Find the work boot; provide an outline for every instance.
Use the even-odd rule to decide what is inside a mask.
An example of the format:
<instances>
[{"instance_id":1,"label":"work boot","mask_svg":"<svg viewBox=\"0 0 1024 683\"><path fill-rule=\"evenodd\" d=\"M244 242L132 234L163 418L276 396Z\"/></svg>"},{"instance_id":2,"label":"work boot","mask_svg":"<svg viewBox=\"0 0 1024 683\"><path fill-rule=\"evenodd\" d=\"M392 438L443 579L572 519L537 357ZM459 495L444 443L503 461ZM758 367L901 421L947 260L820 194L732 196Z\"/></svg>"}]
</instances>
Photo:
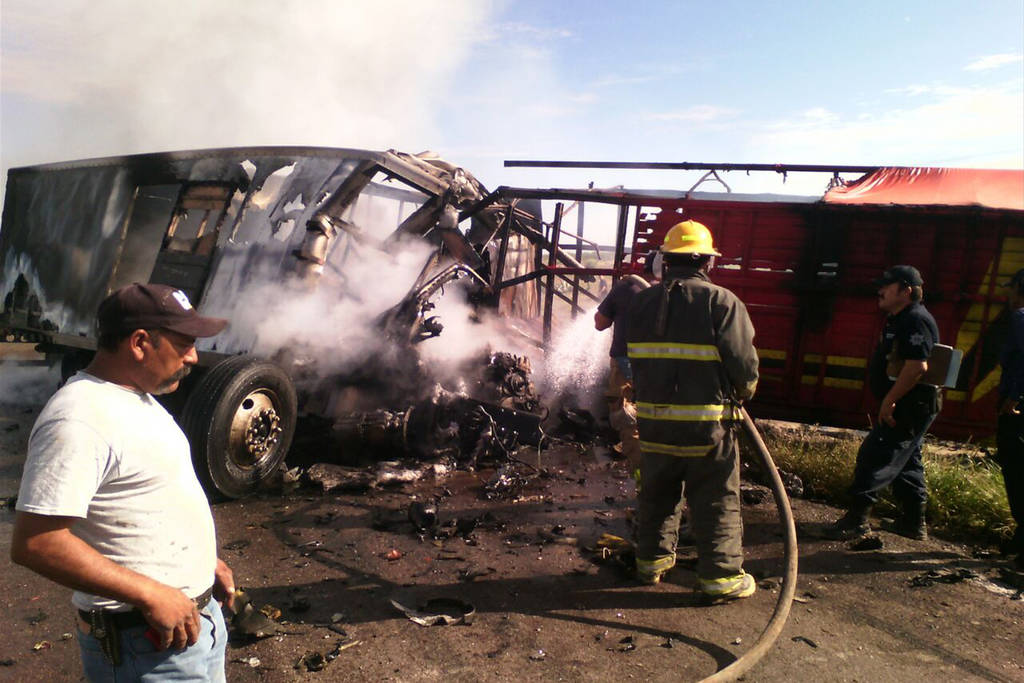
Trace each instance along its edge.
<instances>
[{"instance_id":1,"label":"work boot","mask_svg":"<svg viewBox=\"0 0 1024 683\"><path fill-rule=\"evenodd\" d=\"M823 530L823 535L827 538L835 540L848 540L862 536L870 532L869 517L872 503L858 500L853 503L844 516Z\"/></svg>"},{"instance_id":2,"label":"work boot","mask_svg":"<svg viewBox=\"0 0 1024 683\"><path fill-rule=\"evenodd\" d=\"M923 541L928 539L926 520L926 510L927 504L924 500L903 504L903 513L891 523L886 522L882 525L883 529L910 539Z\"/></svg>"},{"instance_id":3,"label":"work boot","mask_svg":"<svg viewBox=\"0 0 1024 683\"><path fill-rule=\"evenodd\" d=\"M646 560L637 558L636 563L636 579L641 583L647 585L655 585L659 584L661 580L675 565L676 559L674 555L659 558L655 560Z\"/></svg>"},{"instance_id":4,"label":"work boot","mask_svg":"<svg viewBox=\"0 0 1024 683\"><path fill-rule=\"evenodd\" d=\"M702 597L711 604L715 604L748 597L754 594L756 590L756 583L753 577L741 570L739 574L731 577L710 580L698 579L698 589Z\"/></svg>"}]
</instances>

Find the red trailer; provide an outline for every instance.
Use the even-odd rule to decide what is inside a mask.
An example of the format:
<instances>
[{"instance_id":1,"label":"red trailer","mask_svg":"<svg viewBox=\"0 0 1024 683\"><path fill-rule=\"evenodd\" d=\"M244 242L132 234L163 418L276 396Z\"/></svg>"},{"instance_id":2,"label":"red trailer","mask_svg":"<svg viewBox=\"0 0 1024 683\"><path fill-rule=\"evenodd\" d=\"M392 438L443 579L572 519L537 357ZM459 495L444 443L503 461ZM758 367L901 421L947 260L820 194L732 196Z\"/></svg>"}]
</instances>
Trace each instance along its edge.
<instances>
[{"instance_id":1,"label":"red trailer","mask_svg":"<svg viewBox=\"0 0 1024 683\"><path fill-rule=\"evenodd\" d=\"M735 292L747 305L757 331L756 343L761 358L762 380L751 411L760 416L867 429L877 413L877 399L870 394L865 378L868 360L884 322L871 281L891 264L914 264L925 278L925 303L938 322L942 341L965 352L957 387L946 391L944 407L931 432L949 438L985 437L993 432L999 371L998 355L1005 328L1004 291L998 286L1024 265L1024 171L912 168L879 168L850 184L838 184L821 199L754 195L500 188L495 195L612 204L620 206L619 237L614 273L640 272L639 257L660 244L667 229L684 218L696 219L711 228L721 255L712 274L713 280ZM539 270L562 277L607 271L548 266ZM559 242L560 214L556 212L550 241ZM632 241L629 256L623 245Z\"/></svg>"}]
</instances>

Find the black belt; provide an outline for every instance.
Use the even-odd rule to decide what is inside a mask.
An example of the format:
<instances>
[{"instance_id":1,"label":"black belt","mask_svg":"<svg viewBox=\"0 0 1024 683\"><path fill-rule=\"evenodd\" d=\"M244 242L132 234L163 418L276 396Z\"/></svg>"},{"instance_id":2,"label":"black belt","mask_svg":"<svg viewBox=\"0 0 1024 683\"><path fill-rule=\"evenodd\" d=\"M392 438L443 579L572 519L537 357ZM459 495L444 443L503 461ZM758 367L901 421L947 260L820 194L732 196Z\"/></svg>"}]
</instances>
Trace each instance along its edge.
<instances>
[{"instance_id":1,"label":"black belt","mask_svg":"<svg viewBox=\"0 0 1024 683\"><path fill-rule=\"evenodd\" d=\"M134 608L126 611L107 611L105 615L118 630L121 630L143 626L148 626L148 623L141 611ZM192 600L200 611L206 607L212 598L212 586L197 597ZM92 623L92 619L90 611L84 610L78 610L79 616L88 623Z\"/></svg>"}]
</instances>

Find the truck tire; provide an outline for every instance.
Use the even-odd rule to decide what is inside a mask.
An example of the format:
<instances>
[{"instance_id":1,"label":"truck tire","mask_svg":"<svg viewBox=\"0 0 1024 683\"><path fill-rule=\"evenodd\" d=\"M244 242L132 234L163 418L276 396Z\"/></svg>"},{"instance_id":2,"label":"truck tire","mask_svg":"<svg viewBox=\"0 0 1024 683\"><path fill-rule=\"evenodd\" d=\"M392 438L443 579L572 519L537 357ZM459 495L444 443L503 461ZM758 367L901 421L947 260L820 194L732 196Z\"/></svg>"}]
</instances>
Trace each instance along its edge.
<instances>
[{"instance_id":1,"label":"truck tire","mask_svg":"<svg viewBox=\"0 0 1024 683\"><path fill-rule=\"evenodd\" d=\"M243 355L223 360L208 371L191 391L182 411L180 423L191 445L193 462L197 476L210 497L240 498L255 493L261 482L272 474L285 458L294 435L297 412L296 392L289 376L277 364Z\"/></svg>"}]
</instances>

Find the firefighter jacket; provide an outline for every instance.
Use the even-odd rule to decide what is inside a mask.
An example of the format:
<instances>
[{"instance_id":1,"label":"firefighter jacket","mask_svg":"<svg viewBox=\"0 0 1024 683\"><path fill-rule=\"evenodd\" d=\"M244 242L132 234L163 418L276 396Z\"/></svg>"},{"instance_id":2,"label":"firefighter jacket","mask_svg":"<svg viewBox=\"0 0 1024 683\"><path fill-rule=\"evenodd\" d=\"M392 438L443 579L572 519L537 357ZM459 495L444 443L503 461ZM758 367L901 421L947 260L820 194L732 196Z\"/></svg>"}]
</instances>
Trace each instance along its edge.
<instances>
[{"instance_id":1,"label":"firefighter jacket","mask_svg":"<svg viewBox=\"0 0 1024 683\"><path fill-rule=\"evenodd\" d=\"M689 268L673 268L668 271L664 282L634 295L627 317L627 347L634 378L638 426L642 449L646 452L680 456L703 456L726 434L723 422L740 419L732 398L746 400L753 396L758 378L758 359L753 344L754 330L744 305L731 291L711 283L704 271Z\"/></svg>"}]
</instances>

